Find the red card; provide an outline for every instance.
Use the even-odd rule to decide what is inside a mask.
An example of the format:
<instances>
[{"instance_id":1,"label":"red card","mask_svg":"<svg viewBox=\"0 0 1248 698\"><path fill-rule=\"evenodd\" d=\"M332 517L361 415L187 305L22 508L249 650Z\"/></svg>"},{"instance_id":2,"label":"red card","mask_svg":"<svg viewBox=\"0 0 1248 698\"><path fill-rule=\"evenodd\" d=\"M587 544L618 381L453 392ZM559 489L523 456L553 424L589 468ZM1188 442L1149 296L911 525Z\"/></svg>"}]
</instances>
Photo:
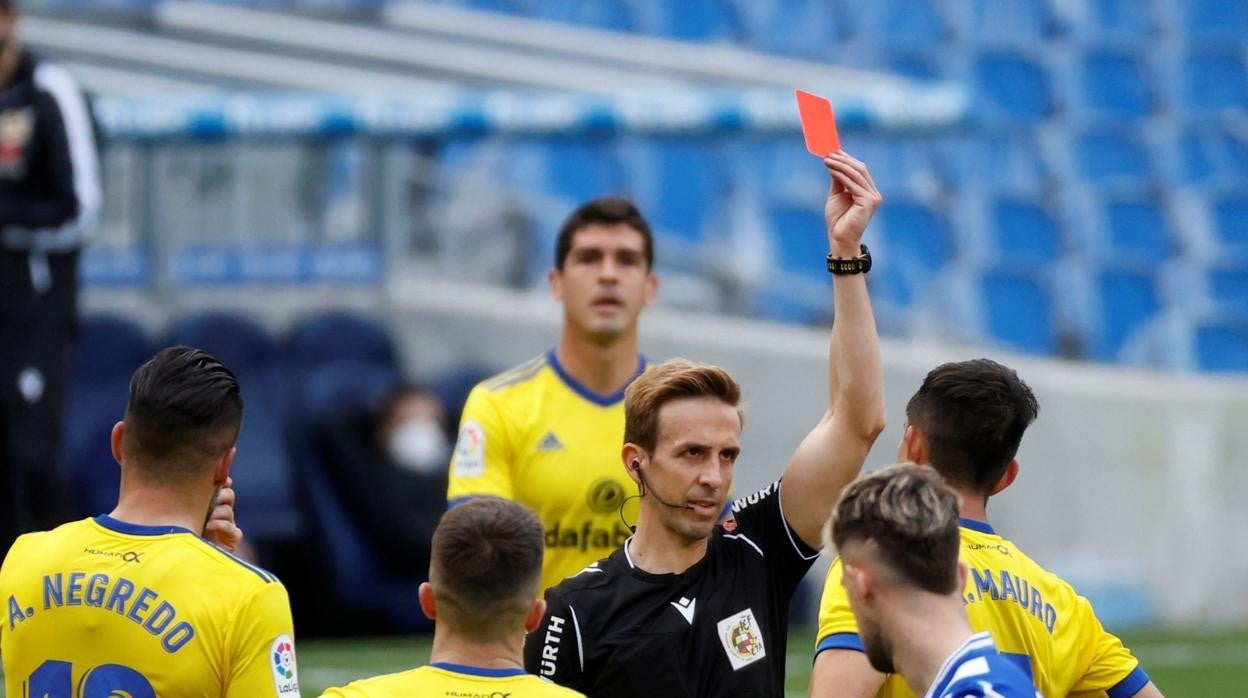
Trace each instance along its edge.
<instances>
[{"instance_id":1,"label":"red card","mask_svg":"<svg viewBox=\"0 0 1248 698\"><path fill-rule=\"evenodd\" d=\"M841 148L835 123L832 105L829 100L801 90L796 90L796 96L801 123L807 149L814 155L823 158Z\"/></svg>"}]
</instances>

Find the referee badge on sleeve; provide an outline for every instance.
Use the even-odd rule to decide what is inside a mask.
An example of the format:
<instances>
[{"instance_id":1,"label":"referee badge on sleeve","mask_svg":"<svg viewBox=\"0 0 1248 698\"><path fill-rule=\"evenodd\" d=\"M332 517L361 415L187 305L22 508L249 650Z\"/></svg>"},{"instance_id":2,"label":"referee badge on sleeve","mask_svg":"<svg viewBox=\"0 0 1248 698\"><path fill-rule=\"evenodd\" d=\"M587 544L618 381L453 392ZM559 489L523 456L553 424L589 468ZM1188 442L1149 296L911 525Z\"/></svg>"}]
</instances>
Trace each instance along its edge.
<instances>
[{"instance_id":1,"label":"referee badge on sleeve","mask_svg":"<svg viewBox=\"0 0 1248 698\"><path fill-rule=\"evenodd\" d=\"M463 477L473 477L483 475L485 467L485 432L481 424L474 420L468 420L463 423L456 443L452 460L452 470L455 475Z\"/></svg>"},{"instance_id":2,"label":"referee badge on sleeve","mask_svg":"<svg viewBox=\"0 0 1248 698\"><path fill-rule=\"evenodd\" d=\"M719 637L734 671L766 658L766 652L760 628L751 609L747 609L739 613L719 621L717 627Z\"/></svg>"}]
</instances>

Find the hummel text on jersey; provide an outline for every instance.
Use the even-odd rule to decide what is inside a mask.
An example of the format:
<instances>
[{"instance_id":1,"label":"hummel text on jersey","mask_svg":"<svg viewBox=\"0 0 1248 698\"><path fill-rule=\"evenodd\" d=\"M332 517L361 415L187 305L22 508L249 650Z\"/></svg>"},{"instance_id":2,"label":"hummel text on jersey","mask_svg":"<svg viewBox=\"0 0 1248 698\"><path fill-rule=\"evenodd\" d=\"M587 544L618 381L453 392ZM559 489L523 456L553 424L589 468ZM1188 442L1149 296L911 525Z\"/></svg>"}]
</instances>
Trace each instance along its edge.
<instances>
[{"instance_id":1,"label":"hummel text on jersey","mask_svg":"<svg viewBox=\"0 0 1248 698\"><path fill-rule=\"evenodd\" d=\"M551 616L543 647L540 674L546 677L554 676L565 622L564 618L557 616Z\"/></svg>"}]
</instances>

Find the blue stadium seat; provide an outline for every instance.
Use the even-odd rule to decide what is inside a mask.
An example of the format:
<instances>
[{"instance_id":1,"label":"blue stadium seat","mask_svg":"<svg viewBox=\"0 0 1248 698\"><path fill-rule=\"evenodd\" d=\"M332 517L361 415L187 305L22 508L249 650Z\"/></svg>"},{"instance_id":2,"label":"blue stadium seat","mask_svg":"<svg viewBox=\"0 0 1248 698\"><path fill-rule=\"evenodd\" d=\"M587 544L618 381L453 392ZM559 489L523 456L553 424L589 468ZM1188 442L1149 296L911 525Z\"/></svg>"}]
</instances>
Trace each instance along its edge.
<instances>
[{"instance_id":1,"label":"blue stadium seat","mask_svg":"<svg viewBox=\"0 0 1248 698\"><path fill-rule=\"evenodd\" d=\"M1248 143L1235 132L1217 125L1206 124L1202 127L1185 130L1178 139L1178 165L1176 173L1182 184L1241 184L1248 176Z\"/></svg>"},{"instance_id":2,"label":"blue stadium seat","mask_svg":"<svg viewBox=\"0 0 1248 698\"><path fill-rule=\"evenodd\" d=\"M297 474L296 483L306 517L311 525L322 564L319 570L336 602L352 613L384 614L398 630L427 630L430 625L418 608L416 592L420 579L395 579L384 570L379 557L389 552L376 550L349 515L334 489L330 475L321 459L316 433L325 419L344 410L366 406L398 384L400 377L394 369L373 365L341 363L312 370L288 419L285 432Z\"/></svg>"},{"instance_id":3,"label":"blue stadium seat","mask_svg":"<svg viewBox=\"0 0 1248 698\"><path fill-rule=\"evenodd\" d=\"M1106 240L1109 248L1106 252L1117 260L1136 259L1142 261L1156 261L1170 257L1175 251L1175 245L1162 211L1155 201L1145 198L1111 198L1104 201L1108 235Z\"/></svg>"},{"instance_id":4,"label":"blue stadium seat","mask_svg":"<svg viewBox=\"0 0 1248 698\"><path fill-rule=\"evenodd\" d=\"M719 209L719 202L725 191L727 176L711 143L688 138L653 138L633 146L637 166L629 169L631 179L629 187L645 214L657 229L691 242L701 239L710 213Z\"/></svg>"},{"instance_id":5,"label":"blue stadium seat","mask_svg":"<svg viewBox=\"0 0 1248 698\"><path fill-rule=\"evenodd\" d=\"M945 137L937 145L933 162L939 177L951 188L958 189L1039 193L1047 182L1046 168L1035 143L1027 133L1014 131L990 132Z\"/></svg>"},{"instance_id":6,"label":"blue stadium seat","mask_svg":"<svg viewBox=\"0 0 1248 698\"><path fill-rule=\"evenodd\" d=\"M989 219L989 231L997 257L1001 262L1049 264L1061 254L1063 246L1061 234L1054 219L1044 207L1035 201L1013 197L1006 197L992 201Z\"/></svg>"},{"instance_id":7,"label":"blue stadium seat","mask_svg":"<svg viewBox=\"0 0 1248 698\"><path fill-rule=\"evenodd\" d=\"M1099 271L1096 276L1095 287L1100 302L1099 325L1091 342L1093 355L1097 360L1112 361L1117 359L1123 346L1132 335L1146 326L1160 311L1161 303L1155 279L1149 271L1126 267L1109 267Z\"/></svg>"},{"instance_id":8,"label":"blue stadium seat","mask_svg":"<svg viewBox=\"0 0 1248 698\"><path fill-rule=\"evenodd\" d=\"M1084 55L1080 69L1080 96L1083 104L1094 113L1111 117L1134 119L1146 116L1154 110L1154 97L1143 66L1134 55L1124 52L1097 50Z\"/></svg>"},{"instance_id":9,"label":"blue stadium seat","mask_svg":"<svg viewBox=\"0 0 1248 698\"><path fill-rule=\"evenodd\" d=\"M880 209L878 216L882 225L888 255L905 266L932 272L941 268L954 257L955 250L948 224L940 213L916 201L891 199L888 204Z\"/></svg>"},{"instance_id":10,"label":"blue stadium seat","mask_svg":"<svg viewBox=\"0 0 1248 698\"><path fill-rule=\"evenodd\" d=\"M1248 35L1248 4L1242 0L1184 0L1176 5L1184 10L1183 27L1193 43L1223 42L1232 43L1242 43Z\"/></svg>"},{"instance_id":11,"label":"blue stadium seat","mask_svg":"<svg viewBox=\"0 0 1248 698\"><path fill-rule=\"evenodd\" d=\"M1211 267L1206 272L1206 286L1209 297L1223 311L1248 315L1248 262L1238 264L1222 264Z\"/></svg>"},{"instance_id":12,"label":"blue stadium seat","mask_svg":"<svg viewBox=\"0 0 1248 698\"><path fill-rule=\"evenodd\" d=\"M1142 183L1150 177L1151 169L1149 156L1144 146L1136 136L1120 131L1092 131L1078 136L1073 142L1074 175L1088 182L1113 182Z\"/></svg>"},{"instance_id":13,"label":"blue stadium seat","mask_svg":"<svg viewBox=\"0 0 1248 698\"><path fill-rule=\"evenodd\" d=\"M849 17L855 22L856 34L868 44L892 48L925 47L942 44L950 33L936 3L931 0L877 0L873 2L853 4L849 9Z\"/></svg>"},{"instance_id":14,"label":"blue stadium seat","mask_svg":"<svg viewBox=\"0 0 1248 698\"><path fill-rule=\"evenodd\" d=\"M828 245L826 234L821 234L826 228L821 210L808 207L778 206L768 210L768 220L777 253L776 257L778 265L787 272L822 280L827 276L826 267L817 261L827 255Z\"/></svg>"},{"instance_id":15,"label":"blue stadium seat","mask_svg":"<svg viewBox=\"0 0 1248 698\"><path fill-rule=\"evenodd\" d=\"M549 138L537 142L544 155L542 179L548 191L578 204L587 200L609 194L619 193L623 186L623 174L618 160L610 144L604 140ZM532 177L533 173L515 173L521 177Z\"/></svg>"},{"instance_id":16,"label":"blue stadium seat","mask_svg":"<svg viewBox=\"0 0 1248 698\"><path fill-rule=\"evenodd\" d=\"M1042 355L1053 354L1057 348L1058 338L1053 302L1040 274L1033 268L1003 265L985 271L978 276L984 327L992 338L1015 350Z\"/></svg>"},{"instance_id":17,"label":"blue stadium seat","mask_svg":"<svg viewBox=\"0 0 1248 698\"><path fill-rule=\"evenodd\" d=\"M950 5L952 12L962 14L961 28L962 38L971 41L983 41L1019 43L1039 42L1048 38L1057 29L1044 0L962 0Z\"/></svg>"},{"instance_id":18,"label":"blue stadium seat","mask_svg":"<svg viewBox=\"0 0 1248 698\"><path fill-rule=\"evenodd\" d=\"M1075 33L1086 38L1092 38L1100 40L1124 40L1134 42L1143 42L1149 38L1153 29L1153 21L1151 3L1134 0L1083 0L1072 5L1071 19Z\"/></svg>"},{"instance_id":19,"label":"blue stadium seat","mask_svg":"<svg viewBox=\"0 0 1248 698\"><path fill-rule=\"evenodd\" d=\"M84 317L81 322L73 360L72 383L96 383L119 378L128 380L135 370L154 355L156 348L154 342L148 338L143 329L131 320L115 314L93 314Z\"/></svg>"},{"instance_id":20,"label":"blue stadium seat","mask_svg":"<svg viewBox=\"0 0 1248 698\"><path fill-rule=\"evenodd\" d=\"M618 31L633 31L636 27L631 9L624 0L577 0L576 2L560 3L538 2L533 5L531 15L535 18L561 22L576 25Z\"/></svg>"},{"instance_id":21,"label":"blue stadium seat","mask_svg":"<svg viewBox=\"0 0 1248 698\"><path fill-rule=\"evenodd\" d=\"M982 116L1019 122L1032 123L1042 120L1051 114L1054 106L1050 91L1049 79L1044 67L1020 53L1004 51L993 51L980 54L975 61L973 78L976 91L976 102Z\"/></svg>"},{"instance_id":22,"label":"blue stadium seat","mask_svg":"<svg viewBox=\"0 0 1248 698\"><path fill-rule=\"evenodd\" d=\"M735 39L741 35L740 21L731 5L721 0L682 0L678 3L661 0L631 0L633 16L640 31L676 39L700 41Z\"/></svg>"},{"instance_id":23,"label":"blue stadium seat","mask_svg":"<svg viewBox=\"0 0 1248 698\"><path fill-rule=\"evenodd\" d=\"M1242 259L1248 259L1248 195L1234 195L1217 199L1212 202L1213 214L1213 226L1216 242L1224 255Z\"/></svg>"},{"instance_id":24,"label":"blue stadium seat","mask_svg":"<svg viewBox=\"0 0 1248 698\"><path fill-rule=\"evenodd\" d=\"M1196 364L1200 370L1214 372L1248 372L1248 321L1241 316L1203 322L1195 328L1195 346Z\"/></svg>"},{"instance_id":25,"label":"blue stadium seat","mask_svg":"<svg viewBox=\"0 0 1248 698\"><path fill-rule=\"evenodd\" d=\"M828 57L848 33L848 21L843 6L833 2L811 2L807 0L779 0L769 3L762 3L755 0L741 0L736 3L741 20L746 43L752 47L766 52L814 57Z\"/></svg>"},{"instance_id":26,"label":"blue stadium seat","mask_svg":"<svg viewBox=\"0 0 1248 698\"><path fill-rule=\"evenodd\" d=\"M138 325L118 315L96 314L83 317L74 352L73 364L65 411L66 426L62 450L65 473L86 513L92 514L105 513L116 504L120 471L111 453L109 439L113 425L123 417L128 399L130 378L135 370L155 354L156 346Z\"/></svg>"},{"instance_id":27,"label":"blue stadium seat","mask_svg":"<svg viewBox=\"0 0 1248 698\"><path fill-rule=\"evenodd\" d=\"M1191 54L1183 61L1183 81L1182 106L1191 111L1203 113L1219 113L1230 110L1248 111L1248 80L1242 50L1221 52L1204 52Z\"/></svg>"},{"instance_id":28,"label":"blue stadium seat","mask_svg":"<svg viewBox=\"0 0 1248 698\"><path fill-rule=\"evenodd\" d=\"M205 312L184 317L175 321L167 332L167 343L171 345L180 344L202 349L217 357L238 374L262 371L270 367L278 353L276 343L260 325L248 317L228 312Z\"/></svg>"},{"instance_id":29,"label":"blue stadium seat","mask_svg":"<svg viewBox=\"0 0 1248 698\"><path fill-rule=\"evenodd\" d=\"M306 317L297 323L290 331L286 341L290 358L299 366L309 367L340 362L360 363L390 367L398 367L398 353L394 341L387 329L367 317L349 312L331 311Z\"/></svg>"}]
</instances>

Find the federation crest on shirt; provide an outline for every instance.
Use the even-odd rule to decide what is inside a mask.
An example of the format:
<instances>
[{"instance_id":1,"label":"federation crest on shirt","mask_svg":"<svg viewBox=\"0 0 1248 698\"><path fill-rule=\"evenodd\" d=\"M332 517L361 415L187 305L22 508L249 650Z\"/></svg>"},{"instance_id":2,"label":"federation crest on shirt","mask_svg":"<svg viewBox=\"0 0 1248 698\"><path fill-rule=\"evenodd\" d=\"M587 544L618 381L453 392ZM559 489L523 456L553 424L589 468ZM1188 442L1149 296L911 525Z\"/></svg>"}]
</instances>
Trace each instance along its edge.
<instances>
[{"instance_id":1,"label":"federation crest on shirt","mask_svg":"<svg viewBox=\"0 0 1248 698\"><path fill-rule=\"evenodd\" d=\"M766 654L763 638L756 619L750 608L717 622L717 627L720 640L734 671L764 659Z\"/></svg>"}]
</instances>

